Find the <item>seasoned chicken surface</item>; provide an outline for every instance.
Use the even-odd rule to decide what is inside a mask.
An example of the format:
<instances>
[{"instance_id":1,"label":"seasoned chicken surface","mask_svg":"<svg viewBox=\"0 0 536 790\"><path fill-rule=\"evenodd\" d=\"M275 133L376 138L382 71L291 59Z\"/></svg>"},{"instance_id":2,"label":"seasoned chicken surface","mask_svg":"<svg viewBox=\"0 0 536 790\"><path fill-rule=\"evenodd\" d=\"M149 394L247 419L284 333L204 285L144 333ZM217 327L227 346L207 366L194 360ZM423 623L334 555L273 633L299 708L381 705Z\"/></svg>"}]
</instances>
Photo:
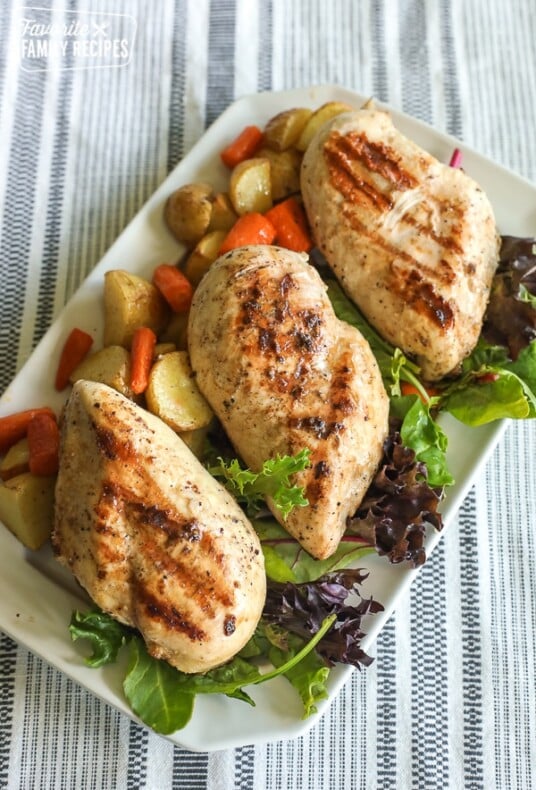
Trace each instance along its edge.
<instances>
[{"instance_id":1,"label":"seasoned chicken surface","mask_svg":"<svg viewBox=\"0 0 536 790\"><path fill-rule=\"evenodd\" d=\"M361 501L380 460L387 431L388 400L374 356L360 332L336 318L318 273L307 262L307 256L275 247L253 246L237 249L220 258L206 274L194 295L188 330L190 358L200 388L221 421L236 450L250 468L257 472L266 459L310 448L311 467L295 475L293 483L304 487L309 506L294 508L285 522L270 502L276 519L316 558L326 558L336 550L345 529L347 517L352 515Z\"/></svg>"},{"instance_id":2,"label":"seasoned chicken surface","mask_svg":"<svg viewBox=\"0 0 536 790\"><path fill-rule=\"evenodd\" d=\"M471 352L478 339L498 257L499 241L491 205L480 187L461 170L445 166L396 130L387 112L366 108L336 117L319 131L304 155L301 174L302 194L315 241L342 285L373 326L390 342L415 358L427 380L437 380L456 370L463 358Z\"/></svg>"},{"instance_id":3,"label":"seasoned chicken surface","mask_svg":"<svg viewBox=\"0 0 536 790\"><path fill-rule=\"evenodd\" d=\"M76 382L63 414L60 465L57 483L53 545L59 560L69 568L97 605L123 623L139 629L151 654L186 672L204 672L232 658L251 637L264 606L266 581L262 551L256 533L233 498L209 475L181 439L164 423L107 386L86 381Z\"/></svg>"}]
</instances>

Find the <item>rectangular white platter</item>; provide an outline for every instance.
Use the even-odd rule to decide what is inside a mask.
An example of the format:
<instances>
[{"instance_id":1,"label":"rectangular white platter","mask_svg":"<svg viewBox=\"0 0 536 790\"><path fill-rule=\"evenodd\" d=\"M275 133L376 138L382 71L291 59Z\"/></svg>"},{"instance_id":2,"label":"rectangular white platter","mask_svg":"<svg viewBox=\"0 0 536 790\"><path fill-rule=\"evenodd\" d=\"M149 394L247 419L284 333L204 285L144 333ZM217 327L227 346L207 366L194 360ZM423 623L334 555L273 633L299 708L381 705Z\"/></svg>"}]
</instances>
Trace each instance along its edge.
<instances>
[{"instance_id":1,"label":"rectangular white platter","mask_svg":"<svg viewBox=\"0 0 536 790\"><path fill-rule=\"evenodd\" d=\"M334 85L280 92L264 93L242 98L229 107L174 170L119 237L68 304L0 400L0 416L32 406L49 405L59 412L65 397L53 389L53 375L63 340L72 327L78 326L94 335L98 348L102 332L102 277L107 270L121 267L149 277L157 263L175 261L182 251L163 224L163 206L168 195L179 186L192 181L208 181L221 190L227 186L228 172L219 159L219 151L248 124L263 125L273 114L295 106L317 107L329 100L344 100L357 108L368 98ZM83 663L84 647L70 641L68 627L72 611L87 602L46 549L36 553L27 552L5 528L0 530L0 629L125 715L132 716L122 693L121 665L92 670ZM256 708L220 695L202 696L196 700L194 715L187 727L169 737L174 743L193 751L211 751L296 737L314 725L351 674L352 668L339 666L330 673L329 698L318 706L318 713L304 721L298 696L283 678L247 690L256 701ZM462 148L464 170L479 182L491 199L501 233L532 236L536 229L536 187L417 120L393 111L396 127L442 161L448 161L455 146ZM499 439L506 424L502 423L470 429L450 419L442 423L449 436L448 464L456 480L441 506L447 529L480 469ZM370 652L377 635L418 572L405 566L391 566L384 558L369 556L360 564L371 572L362 592L381 601L386 611L369 619L363 647ZM429 556L443 533L429 534L426 549Z\"/></svg>"}]
</instances>

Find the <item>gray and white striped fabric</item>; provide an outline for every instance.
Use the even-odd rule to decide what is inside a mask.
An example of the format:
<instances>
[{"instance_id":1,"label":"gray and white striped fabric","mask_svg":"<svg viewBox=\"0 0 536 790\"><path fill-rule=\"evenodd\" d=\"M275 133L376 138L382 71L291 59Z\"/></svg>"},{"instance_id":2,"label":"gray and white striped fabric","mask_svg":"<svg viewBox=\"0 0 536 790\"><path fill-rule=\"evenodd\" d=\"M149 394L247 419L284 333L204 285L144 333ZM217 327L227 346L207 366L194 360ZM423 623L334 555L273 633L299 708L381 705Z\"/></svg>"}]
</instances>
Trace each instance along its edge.
<instances>
[{"instance_id":1,"label":"gray and white striped fabric","mask_svg":"<svg viewBox=\"0 0 536 790\"><path fill-rule=\"evenodd\" d=\"M39 0L40 13L59 23L92 12L127 15L128 35L137 27L129 65L120 68L78 69L52 62L43 71L21 67L21 33L30 0L0 0L0 295L0 390L4 389L69 297L147 198L209 125L236 98L249 93L331 82L371 95L461 138L464 142L529 179L536 179L534 136L536 125L536 18L533 0L264 0L155 0ZM447 534L376 643L376 662L362 674L356 672L317 727L297 740L210 754L190 753L153 734L103 704L5 636L0 637L0 788L144 788L165 789L376 788L536 788L536 425L518 424L510 426ZM536 206L528 208L536 235Z\"/></svg>"}]
</instances>

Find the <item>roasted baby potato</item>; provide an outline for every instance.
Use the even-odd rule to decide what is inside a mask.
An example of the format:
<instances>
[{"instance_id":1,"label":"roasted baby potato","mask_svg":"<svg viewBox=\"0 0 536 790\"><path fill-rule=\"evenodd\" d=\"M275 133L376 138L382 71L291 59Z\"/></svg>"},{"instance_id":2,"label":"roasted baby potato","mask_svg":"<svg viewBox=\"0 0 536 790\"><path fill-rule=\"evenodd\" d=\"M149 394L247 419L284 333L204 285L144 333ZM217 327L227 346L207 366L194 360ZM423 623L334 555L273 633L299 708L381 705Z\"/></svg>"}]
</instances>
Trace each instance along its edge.
<instances>
[{"instance_id":1,"label":"roasted baby potato","mask_svg":"<svg viewBox=\"0 0 536 790\"><path fill-rule=\"evenodd\" d=\"M191 431L202 428L208 425L213 417L213 412L198 388L190 364L187 351L178 351L165 355L155 362L151 370L148 387L145 394L148 409L156 415L177 432Z\"/></svg>"},{"instance_id":2,"label":"roasted baby potato","mask_svg":"<svg viewBox=\"0 0 536 790\"><path fill-rule=\"evenodd\" d=\"M301 153L294 149L290 149L283 151L275 151L265 147L258 152L260 157L268 159L270 163L270 172L272 192L272 198L275 202L291 195L298 192L300 188L300 169L302 157Z\"/></svg>"},{"instance_id":3,"label":"roasted baby potato","mask_svg":"<svg viewBox=\"0 0 536 790\"><path fill-rule=\"evenodd\" d=\"M237 214L241 215L252 212L264 213L272 207L272 195L270 171L270 162L265 158L255 157L242 162L233 169L230 180L230 197L233 207Z\"/></svg>"},{"instance_id":4,"label":"roasted baby potato","mask_svg":"<svg viewBox=\"0 0 536 790\"><path fill-rule=\"evenodd\" d=\"M0 463L0 478L4 481L29 470L29 452L27 439L24 438L12 445Z\"/></svg>"},{"instance_id":5,"label":"roasted baby potato","mask_svg":"<svg viewBox=\"0 0 536 790\"><path fill-rule=\"evenodd\" d=\"M70 380L72 384L81 379L103 383L111 387L127 397L132 398L133 394L130 384L131 375L130 360L130 352L122 346L116 345L111 345L97 351L89 356L79 364L70 376Z\"/></svg>"},{"instance_id":6,"label":"roasted baby potato","mask_svg":"<svg viewBox=\"0 0 536 790\"><path fill-rule=\"evenodd\" d=\"M184 264L183 271L187 278L194 286L198 285L204 275L218 256L220 247L227 234L225 230L217 230L209 233L200 240Z\"/></svg>"},{"instance_id":7,"label":"roasted baby potato","mask_svg":"<svg viewBox=\"0 0 536 790\"><path fill-rule=\"evenodd\" d=\"M169 308L157 288L148 280L123 270L113 270L105 273L104 284L104 346L119 345L129 349L134 332L138 327L146 326L152 329L157 335L166 327L170 314Z\"/></svg>"},{"instance_id":8,"label":"roasted baby potato","mask_svg":"<svg viewBox=\"0 0 536 790\"><path fill-rule=\"evenodd\" d=\"M267 146L276 151L284 151L290 148L296 144L305 126L312 114L312 110L305 108L294 108L280 113L269 120L264 130L264 139Z\"/></svg>"},{"instance_id":9,"label":"roasted baby potato","mask_svg":"<svg viewBox=\"0 0 536 790\"><path fill-rule=\"evenodd\" d=\"M354 110L351 106L345 103L334 101L323 105L313 113L307 122L296 144L296 148L301 151L305 151L318 130L329 120L339 114Z\"/></svg>"},{"instance_id":10,"label":"roasted baby potato","mask_svg":"<svg viewBox=\"0 0 536 790\"><path fill-rule=\"evenodd\" d=\"M53 521L55 477L38 477L28 472L10 478L0 486L0 520L28 549L37 550L45 543L51 532Z\"/></svg>"},{"instance_id":11,"label":"roasted baby potato","mask_svg":"<svg viewBox=\"0 0 536 790\"><path fill-rule=\"evenodd\" d=\"M237 219L237 215L234 210L228 193L219 193L215 195L212 204L212 211L210 221L208 228L208 232L215 231L227 231L233 226Z\"/></svg>"},{"instance_id":12,"label":"roasted baby potato","mask_svg":"<svg viewBox=\"0 0 536 790\"><path fill-rule=\"evenodd\" d=\"M192 247L204 234L208 228L212 213L212 186L202 183L193 183L181 187L171 194L166 202L164 210L164 219L169 229L178 241Z\"/></svg>"}]
</instances>

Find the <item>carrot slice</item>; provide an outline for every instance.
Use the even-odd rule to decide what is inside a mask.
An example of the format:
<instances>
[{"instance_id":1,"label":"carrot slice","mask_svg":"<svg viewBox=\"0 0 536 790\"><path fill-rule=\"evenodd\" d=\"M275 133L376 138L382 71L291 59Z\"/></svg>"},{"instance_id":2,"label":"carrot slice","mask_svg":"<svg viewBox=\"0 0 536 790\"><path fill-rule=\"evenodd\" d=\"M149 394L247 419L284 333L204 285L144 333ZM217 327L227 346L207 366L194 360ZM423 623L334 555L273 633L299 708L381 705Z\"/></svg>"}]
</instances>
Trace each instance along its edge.
<instances>
[{"instance_id":1,"label":"carrot slice","mask_svg":"<svg viewBox=\"0 0 536 790\"><path fill-rule=\"evenodd\" d=\"M276 231L276 235L275 239L278 244L291 250L298 252L308 252L314 246L308 229L306 216L302 207L294 197L290 197L272 207L265 215L272 223Z\"/></svg>"},{"instance_id":2,"label":"carrot slice","mask_svg":"<svg viewBox=\"0 0 536 790\"><path fill-rule=\"evenodd\" d=\"M78 328L74 328L68 336L61 353L56 375L55 386L58 391L62 390L68 385L70 376L78 365L87 355L93 343L93 338L86 332Z\"/></svg>"},{"instance_id":3,"label":"carrot slice","mask_svg":"<svg viewBox=\"0 0 536 790\"><path fill-rule=\"evenodd\" d=\"M4 453L14 444L27 435L28 426L31 420L38 414L46 414L55 419L54 412L48 407L42 407L40 408L34 408L12 414L0 418L0 453Z\"/></svg>"},{"instance_id":4,"label":"carrot slice","mask_svg":"<svg viewBox=\"0 0 536 790\"><path fill-rule=\"evenodd\" d=\"M169 264L161 264L155 270L153 274L153 282L170 306L174 312L179 313L186 312L190 307L194 290L193 286L185 275L178 269L174 266Z\"/></svg>"},{"instance_id":5,"label":"carrot slice","mask_svg":"<svg viewBox=\"0 0 536 790\"><path fill-rule=\"evenodd\" d=\"M274 241L276 234L275 228L267 217L259 213L253 212L240 216L223 241L219 251L220 255L238 247L255 244L270 244Z\"/></svg>"},{"instance_id":6,"label":"carrot slice","mask_svg":"<svg viewBox=\"0 0 536 790\"><path fill-rule=\"evenodd\" d=\"M253 125L245 127L241 133L222 151L220 155L222 160L227 167L232 168L241 162L251 157L261 145L263 138L263 134L259 127Z\"/></svg>"},{"instance_id":7,"label":"carrot slice","mask_svg":"<svg viewBox=\"0 0 536 790\"><path fill-rule=\"evenodd\" d=\"M131 387L134 394L141 394L147 389L150 370L152 365L154 348L157 340L155 333L149 327L139 327L134 334L131 347Z\"/></svg>"},{"instance_id":8,"label":"carrot slice","mask_svg":"<svg viewBox=\"0 0 536 790\"><path fill-rule=\"evenodd\" d=\"M38 476L49 476L57 473L59 462L59 450L60 438L59 429L55 418L45 413L38 413L29 421L27 432L29 455L29 468L31 473Z\"/></svg>"},{"instance_id":9,"label":"carrot slice","mask_svg":"<svg viewBox=\"0 0 536 790\"><path fill-rule=\"evenodd\" d=\"M416 395L423 400L423 396L421 392L414 385L409 382L405 381L401 381L400 384L401 394L405 396L410 395ZM432 397L439 394L440 391L436 388L432 386L428 386L424 388L429 397Z\"/></svg>"}]
</instances>

